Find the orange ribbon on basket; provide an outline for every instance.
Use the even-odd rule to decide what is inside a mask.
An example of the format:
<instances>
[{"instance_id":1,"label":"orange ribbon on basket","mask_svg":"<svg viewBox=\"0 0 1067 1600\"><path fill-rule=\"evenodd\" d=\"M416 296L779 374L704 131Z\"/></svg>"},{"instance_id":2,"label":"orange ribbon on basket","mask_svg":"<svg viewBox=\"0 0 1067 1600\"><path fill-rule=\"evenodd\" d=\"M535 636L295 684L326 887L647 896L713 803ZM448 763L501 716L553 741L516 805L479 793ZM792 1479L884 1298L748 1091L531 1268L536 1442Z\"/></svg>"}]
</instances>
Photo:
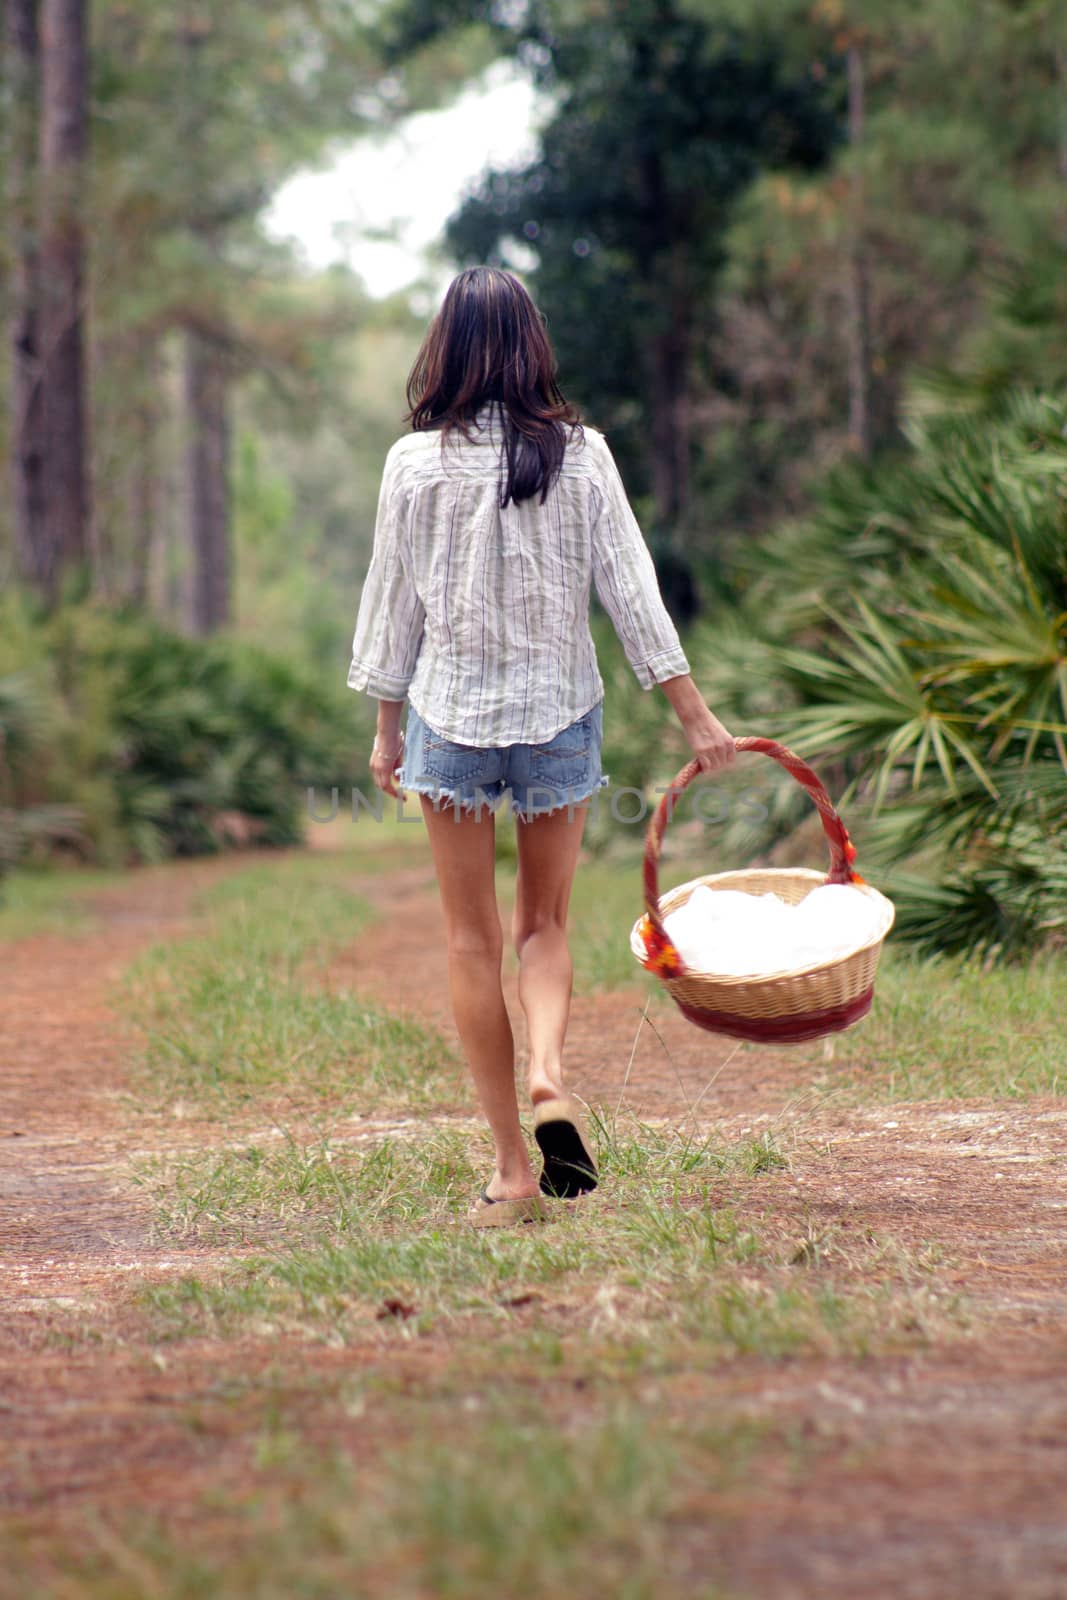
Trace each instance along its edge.
<instances>
[{"instance_id":1,"label":"orange ribbon on basket","mask_svg":"<svg viewBox=\"0 0 1067 1600\"><path fill-rule=\"evenodd\" d=\"M650 918L646 915L640 924L640 934L646 951L646 955L643 965L657 976L668 978L680 976L684 969L679 953L669 939L652 925Z\"/></svg>"},{"instance_id":2,"label":"orange ribbon on basket","mask_svg":"<svg viewBox=\"0 0 1067 1600\"><path fill-rule=\"evenodd\" d=\"M850 881L859 884L865 884L866 880L851 868L856 858L856 849L846 829L843 828L844 838L844 853L850 869Z\"/></svg>"}]
</instances>

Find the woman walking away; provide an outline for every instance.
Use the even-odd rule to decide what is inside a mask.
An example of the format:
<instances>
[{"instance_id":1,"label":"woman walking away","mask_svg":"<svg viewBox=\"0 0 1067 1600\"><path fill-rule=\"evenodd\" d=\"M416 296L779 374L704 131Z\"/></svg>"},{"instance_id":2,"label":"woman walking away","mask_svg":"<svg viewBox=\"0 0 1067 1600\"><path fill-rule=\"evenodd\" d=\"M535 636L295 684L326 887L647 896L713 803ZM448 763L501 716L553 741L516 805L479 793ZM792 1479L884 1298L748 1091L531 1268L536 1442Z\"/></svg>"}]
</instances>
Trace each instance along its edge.
<instances>
[{"instance_id":1,"label":"woman walking away","mask_svg":"<svg viewBox=\"0 0 1067 1600\"><path fill-rule=\"evenodd\" d=\"M377 731L370 762L374 782L390 796L404 789L419 794L444 908L451 998L459 1035L495 1145L495 1167L470 1215L476 1226L491 1226L546 1217L544 1196L570 1197L597 1186L597 1169L578 1105L564 1090L562 1059L572 988L572 966L566 935L568 904L589 800L601 784L602 685L588 623L590 584L594 586L643 688L662 687L702 768L713 772L734 761L734 742L699 694L658 588L654 568L606 441L562 398L544 322L522 284L508 272L479 266L455 277L416 357L407 388L411 432L391 447L385 462L371 562L361 598L347 683L378 700ZM501 988L502 928L494 889L495 809L507 791L517 820L518 870L512 929L529 1044L528 1087L544 1170L535 1175L520 1128L512 1031Z\"/></svg>"}]
</instances>

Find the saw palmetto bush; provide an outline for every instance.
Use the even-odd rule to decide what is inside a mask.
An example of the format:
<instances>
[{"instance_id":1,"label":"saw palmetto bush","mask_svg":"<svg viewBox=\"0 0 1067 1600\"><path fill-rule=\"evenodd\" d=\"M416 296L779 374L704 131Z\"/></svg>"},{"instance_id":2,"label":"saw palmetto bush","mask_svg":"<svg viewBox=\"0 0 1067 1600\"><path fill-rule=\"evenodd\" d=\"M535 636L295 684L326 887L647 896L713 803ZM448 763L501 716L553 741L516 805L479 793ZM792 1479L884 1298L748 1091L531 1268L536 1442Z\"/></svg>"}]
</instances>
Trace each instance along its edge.
<instances>
[{"instance_id":1,"label":"saw palmetto bush","mask_svg":"<svg viewBox=\"0 0 1067 1600\"><path fill-rule=\"evenodd\" d=\"M89 602L70 605L45 618L11 602L5 609L0 674L9 669L35 707L16 727L34 726L33 800L77 808L83 822L87 854L108 863L217 851L230 843L290 844L300 840L308 785L343 787L364 779L363 752L370 739L358 735L359 710L338 669L336 684L326 683L308 667L225 635L207 640L191 640L131 611L117 611Z\"/></svg>"},{"instance_id":2,"label":"saw palmetto bush","mask_svg":"<svg viewBox=\"0 0 1067 1600\"><path fill-rule=\"evenodd\" d=\"M865 856L888 871L887 886L899 904L899 930L929 949L1021 953L1067 928L1067 396L1014 391L991 411L920 393L913 402L907 455L875 469L843 471L831 480L814 517L753 556L750 601L775 614L787 637L773 648L773 669L792 707L781 714L783 737L802 753L842 762L850 777L843 794L865 814Z\"/></svg>"},{"instance_id":3,"label":"saw palmetto bush","mask_svg":"<svg viewBox=\"0 0 1067 1600\"><path fill-rule=\"evenodd\" d=\"M42 802L36 772L37 760L53 721L53 707L42 686L29 671L0 676L0 889L5 876L18 862L62 844L80 851L83 845L82 815L78 807Z\"/></svg>"}]
</instances>

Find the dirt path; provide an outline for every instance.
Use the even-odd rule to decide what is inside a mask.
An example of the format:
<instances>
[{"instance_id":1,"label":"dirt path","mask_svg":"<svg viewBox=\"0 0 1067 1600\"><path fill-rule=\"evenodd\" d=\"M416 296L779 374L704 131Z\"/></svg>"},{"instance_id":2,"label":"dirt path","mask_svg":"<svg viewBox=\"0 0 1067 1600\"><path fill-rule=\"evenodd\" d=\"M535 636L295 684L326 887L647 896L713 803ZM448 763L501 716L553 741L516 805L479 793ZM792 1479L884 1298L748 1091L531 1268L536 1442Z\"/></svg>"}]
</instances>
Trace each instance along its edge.
<instances>
[{"instance_id":1,"label":"dirt path","mask_svg":"<svg viewBox=\"0 0 1067 1600\"><path fill-rule=\"evenodd\" d=\"M0 1292L10 1311L12 1274L25 1284L40 1271L43 1285L49 1278L46 1267L63 1265L67 1290L73 1290L80 1266L90 1280L98 1264L111 1268L118 1257L145 1244L149 1227L136 1193L114 1179L114 1171L143 1136L143 1125L127 1104L126 1063L131 1039L109 998L112 986L129 963L150 943L181 936L188 927L188 905L199 890L238 869L239 863L232 859L142 869L120 887L93 898L94 927L84 934L42 934L0 946L3 976L0 999Z\"/></svg>"},{"instance_id":2,"label":"dirt path","mask_svg":"<svg viewBox=\"0 0 1067 1600\"><path fill-rule=\"evenodd\" d=\"M1064 1600L1067 1595L1067 1113L1061 1100L912 1104L849 1110L811 1087L828 1069L821 1055L741 1048L702 1035L665 1007L637 1036L642 997L579 996L570 1034L570 1081L590 1103L614 1110L633 1054L621 1115L738 1135L773 1127L791 1166L766 1175L765 1203L785 1227L847 1255L850 1239L875 1232L916 1253L936 1245L941 1283L966 1295L980 1329L974 1341L865 1364L739 1365L702 1377L702 1403L788 1418L833 1440L809 1482L771 1473L714 1535L731 1583L763 1600L881 1600ZM220 1374L238 1372L251 1389L280 1353L273 1341L149 1350L117 1310L127 1275L168 1277L213 1258L207 1246L154 1242L142 1197L121 1174L130 1154L179 1144L186 1135L139 1111L126 1094L129 1036L107 999L110 984L145 945L184 932L192 894L247 859L147 868L93 902L100 924L89 934L41 935L4 947L0 1015L0 1424L0 1508L21 1513L74 1506L95 1495L110 1504L178 1503L207 1483L238 1482L247 1456L240 1391L201 1440L181 1418L210 1400ZM437 897L427 868L419 866L360 884L382 908L382 920L332 963L332 977L450 1029ZM313 1356L320 1376L374 1355L323 1350ZM388 1356L415 1374L442 1356L430 1346ZM684 1404L688 1376L664 1380L664 1394ZM97 1350L84 1329L104 1330Z\"/></svg>"},{"instance_id":3,"label":"dirt path","mask_svg":"<svg viewBox=\"0 0 1067 1600\"><path fill-rule=\"evenodd\" d=\"M973 1342L855 1369L812 1364L751 1382L750 1410L834 1441L814 1474L803 1484L770 1476L740 1493L736 1527L714 1531L715 1554L744 1593L776 1600L963 1600L1067 1600L1067 1108L1062 1100L938 1102L844 1109L815 1084L834 1069L824 1050L767 1050L701 1034L668 1005L653 1009L654 1026L641 1025L642 995L578 995L568 1035L568 1067L573 1088L593 1106L697 1133L716 1128L726 1140L772 1128L792 1170L766 1178L767 1205L797 1236L848 1256L853 1241L878 1236L920 1259L931 1250L941 1258L940 1284L965 1296L979 1327ZM432 877L420 868L390 882L390 915L375 937L334 964L337 975L372 987L451 1034L440 918ZM507 993L518 1040L522 1035L512 962ZM746 1379L735 1372L722 1402L735 1406Z\"/></svg>"}]
</instances>

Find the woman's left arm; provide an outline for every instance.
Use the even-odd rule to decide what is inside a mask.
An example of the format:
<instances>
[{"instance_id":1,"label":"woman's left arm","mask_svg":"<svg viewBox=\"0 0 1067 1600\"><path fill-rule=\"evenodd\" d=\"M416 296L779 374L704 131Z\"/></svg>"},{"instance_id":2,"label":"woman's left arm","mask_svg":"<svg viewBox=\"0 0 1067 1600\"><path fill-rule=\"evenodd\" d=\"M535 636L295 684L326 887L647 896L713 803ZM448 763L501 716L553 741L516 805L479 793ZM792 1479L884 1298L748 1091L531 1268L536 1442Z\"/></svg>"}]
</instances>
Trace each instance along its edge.
<instances>
[{"instance_id":1,"label":"woman's left arm","mask_svg":"<svg viewBox=\"0 0 1067 1600\"><path fill-rule=\"evenodd\" d=\"M378 700L377 730L369 764L372 778L376 786L393 797L400 797L395 776L401 757L403 745L403 735L400 728L400 722L404 701Z\"/></svg>"},{"instance_id":2,"label":"woman's left arm","mask_svg":"<svg viewBox=\"0 0 1067 1600\"><path fill-rule=\"evenodd\" d=\"M386 459L378 505L372 557L362 592L352 644L352 657L347 679L348 687L367 693L379 701L378 729L370 767L376 783L395 795L392 779L401 748L400 716L421 647L425 618L424 608L402 559L403 517L407 500L394 449ZM386 781L381 781L376 767L381 768Z\"/></svg>"},{"instance_id":3,"label":"woman's left arm","mask_svg":"<svg viewBox=\"0 0 1067 1600\"><path fill-rule=\"evenodd\" d=\"M404 701L422 641L425 612L402 560L403 519L408 497L393 447L386 459L376 519L372 557L364 584L352 644L352 658L347 680L348 686L379 699Z\"/></svg>"}]
</instances>

